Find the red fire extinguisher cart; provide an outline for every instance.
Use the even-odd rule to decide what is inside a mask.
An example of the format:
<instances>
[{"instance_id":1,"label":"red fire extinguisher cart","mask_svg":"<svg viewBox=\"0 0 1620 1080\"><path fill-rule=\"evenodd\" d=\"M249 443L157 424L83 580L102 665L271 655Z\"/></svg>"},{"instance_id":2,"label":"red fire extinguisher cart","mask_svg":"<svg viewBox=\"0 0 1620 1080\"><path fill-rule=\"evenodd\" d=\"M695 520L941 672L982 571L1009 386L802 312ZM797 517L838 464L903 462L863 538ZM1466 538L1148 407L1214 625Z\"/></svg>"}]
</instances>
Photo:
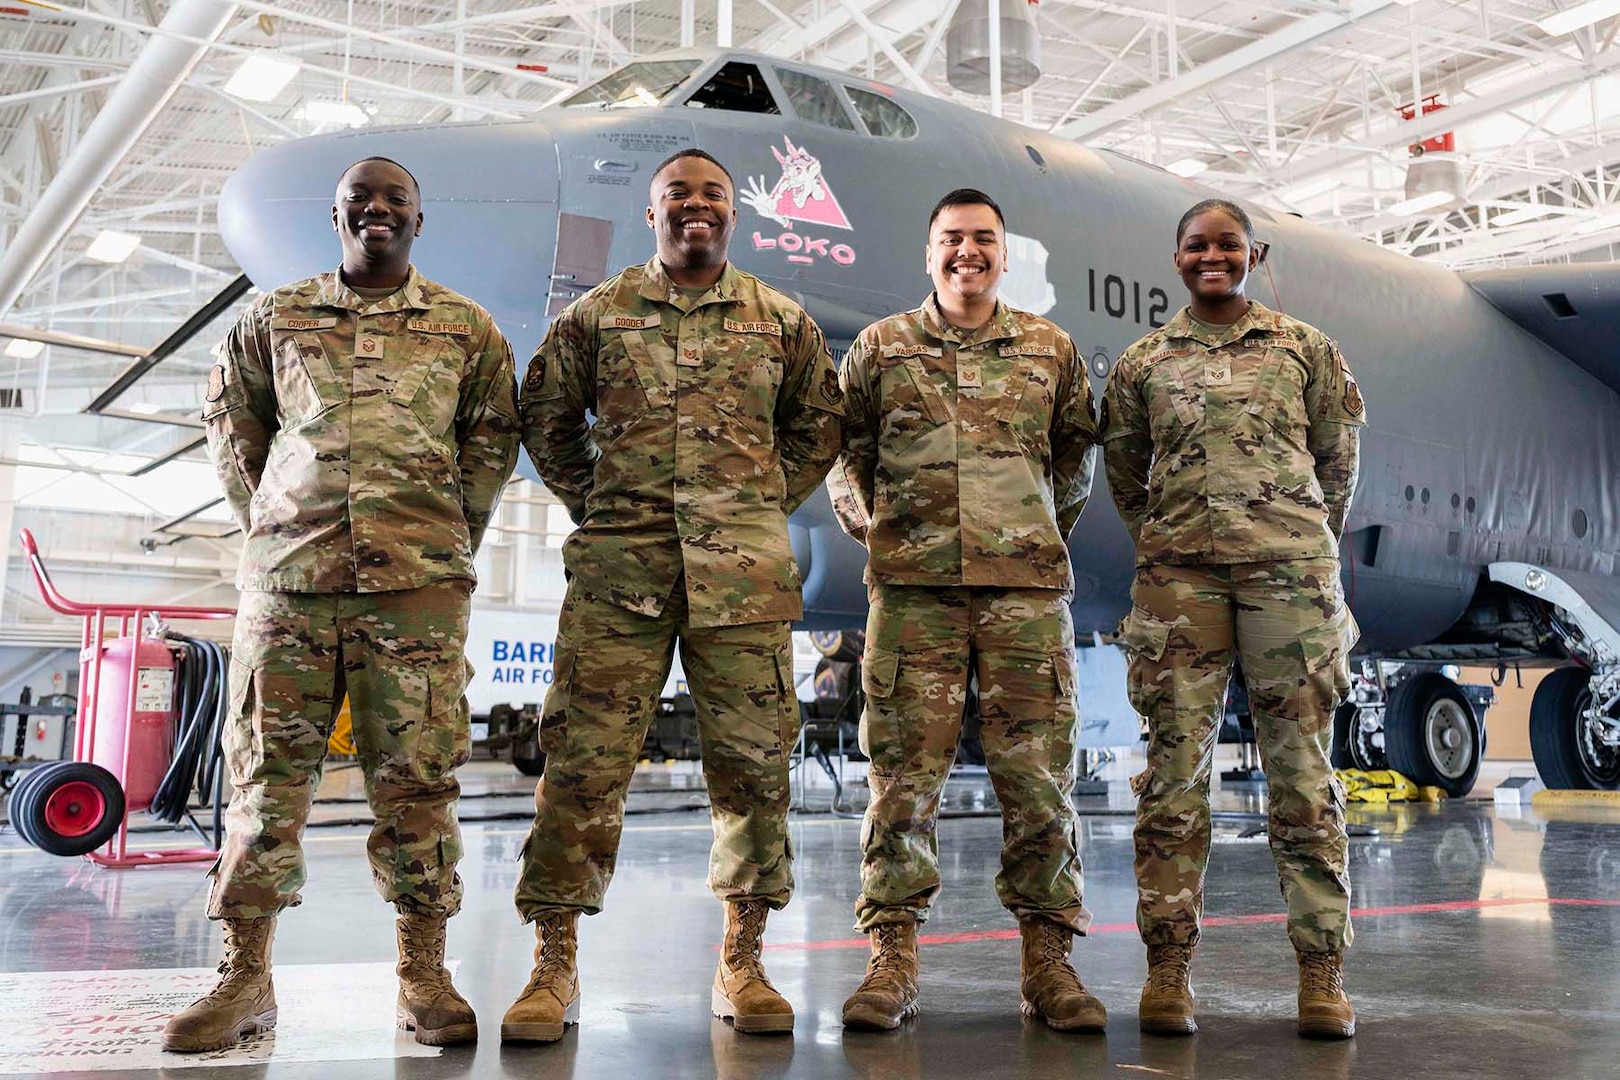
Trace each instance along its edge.
<instances>
[{"instance_id":1,"label":"red fire extinguisher cart","mask_svg":"<svg viewBox=\"0 0 1620 1080\"><path fill-rule=\"evenodd\" d=\"M142 635L145 624L178 620L219 620L234 617L234 609L190 606L87 604L65 599L53 585L30 530L23 529L19 538L45 604L55 612L83 619L74 760L38 766L16 785L11 797L10 817L19 834L33 845L56 854L82 854L101 866L120 868L213 860L217 853L211 848L131 851L128 842L128 814L148 808L169 763L174 737L175 652L162 637ZM107 635L116 620L116 637Z\"/></svg>"}]
</instances>

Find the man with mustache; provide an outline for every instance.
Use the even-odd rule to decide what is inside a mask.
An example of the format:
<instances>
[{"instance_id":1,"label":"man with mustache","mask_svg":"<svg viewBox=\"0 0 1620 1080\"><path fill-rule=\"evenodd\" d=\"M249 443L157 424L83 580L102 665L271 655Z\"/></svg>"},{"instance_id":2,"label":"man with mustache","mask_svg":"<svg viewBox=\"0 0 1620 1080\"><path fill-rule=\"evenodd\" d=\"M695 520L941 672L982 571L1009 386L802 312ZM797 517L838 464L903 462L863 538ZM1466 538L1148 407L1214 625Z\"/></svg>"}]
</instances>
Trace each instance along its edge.
<instances>
[{"instance_id":1,"label":"man with mustache","mask_svg":"<svg viewBox=\"0 0 1620 1080\"><path fill-rule=\"evenodd\" d=\"M786 904L792 891L788 759L800 726L792 679L790 623L802 614L801 582L789 542L787 516L821 483L839 448L842 395L821 331L796 303L727 262L736 215L732 177L702 150L685 149L662 162L652 175L646 220L657 238L654 258L619 273L571 304L554 322L526 373L520 397L526 451L578 526L563 545L569 584L560 618L553 683L547 695L539 738L548 757L516 892L519 914L538 929L533 976L502 1022L504 1041L555 1042L578 1017L577 916L600 912L619 848L627 789L678 643L697 714L714 833L708 885L723 902L726 935L711 996L711 1010L748 1032L792 1031L793 1007L772 988L760 959L766 916Z\"/></svg>"},{"instance_id":2,"label":"man with mustache","mask_svg":"<svg viewBox=\"0 0 1620 1080\"><path fill-rule=\"evenodd\" d=\"M846 413L841 493L834 502L843 527L868 548L869 617L862 676L867 700L860 741L871 761L856 928L871 935L871 956L865 979L843 1008L845 1026L887 1031L918 1012L917 932L941 886L935 834L940 796L954 759L970 679L976 679L986 760L1005 823L998 897L1018 918L1022 943L1021 1011L1061 1031L1101 1031L1107 1018L1103 1005L1085 989L1068 959L1072 938L1088 928L1070 792L1077 721L1075 655L1069 601L1074 583L1065 541L1089 494L1098 434L1085 367L1068 335L1048 320L1009 307L996 297L1008 256L1003 215L988 194L959 188L940 199L931 216L925 258L935 291L918 309L889 317L862 331L842 366Z\"/></svg>"},{"instance_id":3,"label":"man with mustache","mask_svg":"<svg viewBox=\"0 0 1620 1080\"><path fill-rule=\"evenodd\" d=\"M417 180L396 161L370 157L342 173L330 216L343 250L340 269L268 292L248 309L216 351L202 409L211 457L244 538L237 584L242 593L229 667L229 713L222 740L234 793L208 905L208 917L223 921L225 949L216 988L167 1023L163 1048L191 1052L219 1049L277 1022L269 955L277 914L298 903L305 876L301 839L339 705L347 692L366 792L376 819L367 848L375 885L398 912L398 1020L423 1044L446 1045L476 1040L476 1018L443 967L447 921L462 904L456 771L471 749L464 649L474 577L473 559L516 458L519 437L512 349L483 307L420 275L408 258L424 222Z\"/></svg>"}]
</instances>

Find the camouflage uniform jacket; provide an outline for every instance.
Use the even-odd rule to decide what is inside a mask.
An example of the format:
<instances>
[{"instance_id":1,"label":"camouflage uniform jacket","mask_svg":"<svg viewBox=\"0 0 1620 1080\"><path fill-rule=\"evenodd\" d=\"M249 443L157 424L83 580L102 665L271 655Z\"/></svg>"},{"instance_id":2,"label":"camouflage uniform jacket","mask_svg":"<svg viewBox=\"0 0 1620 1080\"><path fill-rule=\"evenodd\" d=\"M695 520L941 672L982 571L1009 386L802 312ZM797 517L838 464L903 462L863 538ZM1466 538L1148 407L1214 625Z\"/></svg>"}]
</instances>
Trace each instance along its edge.
<instances>
[{"instance_id":1,"label":"camouflage uniform jacket","mask_svg":"<svg viewBox=\"0 0 1620 1080\"><path fill-rule=\"evenodd\" d=\"M868 547L867 581L904 585L1072 588L1074 582L1065 541L1090 493L1098 432L1085 366L1068 334L1048 320L998 303L988 324L969 334L948 326L932 295L920 308L884 319L862 331L846 357L841 374L847 409L840 485L834 503L843 528Z\"/></svg>"},{"instance_id":2,"label":"camouflage uniform jacket","mask_svg":"<svg viewBox=\"0 0 1620 1080\"><path fill-rule=\"evenodd\" d=\"M1111 371L1103 401L1105 467L1112 495L1136 545L1138 566L1159 563L1219 564L1335 556L1354 488L1365 408L1356 383L1335 343L1313 327L1251 301L1247 314L1226 328L1201 325L1184 308L1165 325L1128 348Z\"/></svg>"},{"instance_id":3,"label":"camouflage uniform jacket","mask_svg":"<svg viewBox=\"0 0 1620 1080\"><path fill-rule=\"evenodd\" d=\"M370 302L343 285L337 270L266 293L246 311L216 350L203 413L211 453L226 496L245 537L237 582L243 591L376 592L416 588L441 579L474 578L473 557L517 456L518 435L513 353L488 312L463 296L420 276L413 266L401 291Z\"/></svg>"},{"instance_id":4,"label":"camouflage uniform jacket","mask_svg":"<svg viewBox=\"0 0 1620 1080\"><path fill-rule=\"evenodd\" d=\"M627 268L571 304L553 323L530 364L519 396L525 446L540 475L579 527L564 543L564 562L573 582L599 598L648 615L658 615L683 573L691 626L719 626L794 619L802 614L802 585L789 540L787 517L822 481L838 450L843 401L822 333L806 313L787 297L728 263L716 285L694 300L673 285L656 256L644 266Z\"/></svg>"}]
</instances>

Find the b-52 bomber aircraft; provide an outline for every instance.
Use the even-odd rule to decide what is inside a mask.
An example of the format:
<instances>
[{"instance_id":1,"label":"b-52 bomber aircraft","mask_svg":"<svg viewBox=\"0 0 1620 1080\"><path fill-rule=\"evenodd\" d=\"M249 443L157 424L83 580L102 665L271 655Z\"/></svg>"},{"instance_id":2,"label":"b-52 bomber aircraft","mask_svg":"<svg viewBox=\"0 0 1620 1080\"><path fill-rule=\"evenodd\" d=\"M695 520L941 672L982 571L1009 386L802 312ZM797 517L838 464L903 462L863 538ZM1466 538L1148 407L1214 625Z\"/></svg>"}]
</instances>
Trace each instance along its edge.
<instances>
[{"instance_id":1,"label":"b-52 bomber aircraft","mask_svg":"<svg viewBox=\"0 0 1620 1080\"><path fill-rule=\"evenodd\" d=\"M618 69L529 120L341 133L296 140L258 154L226 185L218 216L227 245L253 281L265 288L327 270L333 244L325 224L335 179L350 162L376 153L402 161L421 179L430 226L414 251L426 273L488 306L523 358L531 354L551 316L618 268L646 261L653 244L643 218L651 169L675 149L695 144L714 154L736 175L739 222L730 250L735 263L802 302L838 349L874 319L915 306L929 289L922 262L927 208L947 189L970 185L990 192L1006 210L1010 257L1003 297L1064 326L1084 353L1098 388L1124 347L1175 312L1182 296L1170 260L1178 215L1210 191L1161 170L914 93L813 66L731 49L665 53ZM1620 316L1620 266L1610 264L1457 274L1257 206L1248 207L1268 253L1250 294L1335 336L1356 372L1369 408L1361 475L1342 548L1344 586L1363 633L1352 701L1340 711L1338 750L1460 793L1473 784L1484 740L1482 724L1442 665L1466 662L1557 666L1538 687L1531 722L1535 761L1548 786L1620 789L1620 350L1604 329ZM823 494L791 521L811 627L847 628L864 622L863 551L839 531ZM1077 583L1073 609L1079 637L1111 633L1128 609L1133 553L1101 482L1070 543Z\"/></svg>"}]
</instances>

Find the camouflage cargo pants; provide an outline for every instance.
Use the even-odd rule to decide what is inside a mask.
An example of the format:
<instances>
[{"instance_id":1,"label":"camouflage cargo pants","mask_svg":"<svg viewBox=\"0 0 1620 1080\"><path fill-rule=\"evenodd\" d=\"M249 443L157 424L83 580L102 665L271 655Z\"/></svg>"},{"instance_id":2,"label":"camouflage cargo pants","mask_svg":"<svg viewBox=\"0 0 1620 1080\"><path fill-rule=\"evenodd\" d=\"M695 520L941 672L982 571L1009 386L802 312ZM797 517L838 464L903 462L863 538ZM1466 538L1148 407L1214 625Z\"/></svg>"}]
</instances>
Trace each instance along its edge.
<instances>
[{"instance_id":1,"label":"camouflage cargo pants","mask_svg":"<svg viewBox=\"0 0 1620 1080\"><path fill-rule=\"evenodd\" d=\"M1210 843L1209 785L1218 727L1234 657L1240 658L1268 785L1269 838L1288 911L1289 935L1296 948L1308 951L1343 950L1351 941L1344 796L1328 758L1334 709L1349 687L1347 654L1358 634L1341 592L1336 558L1223 565L1159 565L1138 569L1133 588L1133 609L1120 628L1129 656L1128 684L1132 702L1148 723L1147 768L1131 782L1139 798L1135 836L1139 929L1147 944L1196 944Z\"/></svg>"},{"instance_id":2,"label":"camouflage cargo pants","mask_svg":"<svg viewBox=\"0 0 1620 1080\"><path fill-rule=\"evenodd\" d=\"M1073 755L1078 717L1073 632L1067 593L1057 589L941 587L872 585L863 678L867 701L860 729L862 747L871 759L869 781L872 794L862 829L861 896L856 905L857 930L900 919L925 920L940 886L936 829L941 794L954 759L971 674L977 676L985 760L1003 816L1003 852L995 889L1002 904L1019 916L1040 916L1084 934L1091 917L1082 904L1082 868L1076 845L1075 815L1069 796L1074 784Z\"/></svg>"},{"instance_id":3,"label":"camouflage cargo pants","mask_svg":"<svg viewBox=\"0 0 1620 1080\"><path fill-rule=\"evenodd\" d=\"M469 675L464 653L472 583L457 578L410 590L362 594L244 592L236 621L229 680L229 717L222 739L234 794L226 815L227 837L215 869L209 917L267 917L296 904L307 875L300 843L336 716L345 692L350 699L354 738L375 823L366 846L375 884L384 898L398 907L452 915L460 906L463 885L455 870L463 849L453 806L461 791L454 773L470 753L469 711L463 693Z\"/></svg>"},{"instance_id":4,"label":"camouflage cargo pants","mask_svg":"<svg viewBox=\"0 0 1620 1080\"><path fill-rule=\"evenodd\" d=\"M689 626L684 588L678 583L661 616L644 616L591 595L574 583L569 589L560 615L554 676L542 715L541 743L548 760L536 793L536 815L524 851L515 902L521 918L530 923L548 908L578 908L591 915L600 911L616 864L628 786L668 675L677 640L699 723L699 744L714 833L707 884L722 900L757 898L780 910L788 901L793 887L787 817L790 802L788 756L799 735L799 707L793 691L790 627L785 621L718 627Z\"/></svg>"}]
</instances>

